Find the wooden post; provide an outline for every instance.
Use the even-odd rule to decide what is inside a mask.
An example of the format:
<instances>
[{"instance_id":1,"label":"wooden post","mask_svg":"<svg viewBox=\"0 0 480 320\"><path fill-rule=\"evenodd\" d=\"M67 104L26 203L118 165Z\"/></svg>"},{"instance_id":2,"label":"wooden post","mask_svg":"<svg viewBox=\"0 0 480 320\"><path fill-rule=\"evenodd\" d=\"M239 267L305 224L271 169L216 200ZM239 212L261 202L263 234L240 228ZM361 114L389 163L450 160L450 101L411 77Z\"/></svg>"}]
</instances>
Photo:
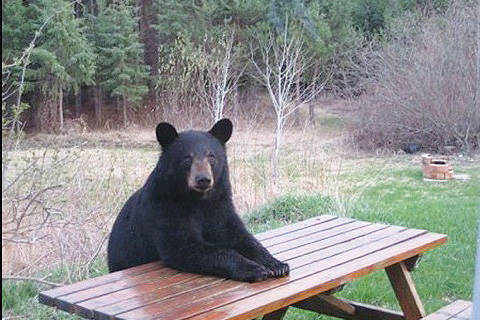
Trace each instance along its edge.
<instances>
[{"instance_id":1,"label":"wooden post","mask_svg":"<svg viewBox=\"0 0 480 320\"><path fill-rule=\"evenodd\" d=\"M385 268L386 271L406 320L418 320L424 317L426 314L423 306L416 289L411 275L403 261Z\"/></svg>"},{"instance_id":2,"label":"wooden post","mask_svg":"<svg viewBox=\"0 0 480 320\"><path fill-rule=\"evenodd\" d=\"M352 320L405 320L403 314L390 310L370 305L335 297L331 295L319 294L321 295L314 296L294 304L292 306L303 309L338 318Z\"/></svg>"}]
</instances>

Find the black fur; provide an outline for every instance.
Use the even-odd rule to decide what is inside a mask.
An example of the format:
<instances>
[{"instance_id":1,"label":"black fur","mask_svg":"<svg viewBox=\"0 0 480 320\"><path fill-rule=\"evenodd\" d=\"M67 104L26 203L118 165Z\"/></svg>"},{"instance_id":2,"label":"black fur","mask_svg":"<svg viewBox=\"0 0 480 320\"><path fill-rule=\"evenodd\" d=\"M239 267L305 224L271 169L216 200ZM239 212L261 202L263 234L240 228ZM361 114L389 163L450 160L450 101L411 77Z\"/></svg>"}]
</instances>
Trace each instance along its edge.
<instances>
[{"instance_id":1,"label":"black fur","mask_svg":"<svg viewBox=\"0 0 480 320\"><path fill-rule=\"evenodd\" d=\"M224 145L230 137L232 130L231 122L223 118L209 132L199 131L186 131L178 134L173 126L162 122L157 128L157 138L163 150L157 165L142 188L132 195L122 209L113 226L108 245L108 264L110 272L115 271L161 259L165 265L183 271L217 276L242 281L253 282L263 280L271 276L275 277L287 275L289 271L288 265L277 260L249 233L236 213L232 202L226 153ZM215 157L212 167L213 187L203 194L189 188L187 181L191 163L187 155Z\"/></svg>"}]
</instances>

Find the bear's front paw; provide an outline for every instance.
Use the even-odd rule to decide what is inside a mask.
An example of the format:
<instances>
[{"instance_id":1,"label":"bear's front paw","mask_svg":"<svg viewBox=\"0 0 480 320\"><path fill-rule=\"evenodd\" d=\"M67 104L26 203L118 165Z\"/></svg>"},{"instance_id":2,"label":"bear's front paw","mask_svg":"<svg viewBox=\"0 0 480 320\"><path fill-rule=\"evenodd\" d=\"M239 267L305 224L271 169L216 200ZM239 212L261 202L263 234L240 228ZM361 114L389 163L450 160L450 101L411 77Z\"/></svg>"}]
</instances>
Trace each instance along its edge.
<instances>
[{"instance_id":1,"label":"bear's front paw","mask_svg":"<svg viewBox=\"0 0 480 320\"><path fill-rule=\"evenodd\" d=\"M249 264L237 272L232 278L234 280L245 282L251 282L249 283L257 282L265 280L271 275L271 271L264 267L260 265L254 264Z\"/></svg>"},{"instance_id":2,"label":"bear's front paw","mask_svg":"<svg viewBox=\"0 0 480 320\"><path fill-rule=\"evenodd\" d=\"M271 276L276 277L281 277L286 276L289 274L290 268L289 270L289 265L278 260L274 258L272 258L272 259L263 265L271 272Z\"/></svg>"}]
</instances>

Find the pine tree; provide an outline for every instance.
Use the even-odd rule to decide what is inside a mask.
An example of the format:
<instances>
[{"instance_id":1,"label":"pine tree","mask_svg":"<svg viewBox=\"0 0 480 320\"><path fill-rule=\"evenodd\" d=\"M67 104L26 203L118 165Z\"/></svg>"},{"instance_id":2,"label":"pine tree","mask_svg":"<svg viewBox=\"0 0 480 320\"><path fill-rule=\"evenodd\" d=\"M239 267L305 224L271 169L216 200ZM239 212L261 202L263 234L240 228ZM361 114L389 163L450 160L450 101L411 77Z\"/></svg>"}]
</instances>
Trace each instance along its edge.
<instances>
[{"instance_id":1,"label":"pine tree","mask_svg":"<svg viewBox=\"0 0 480 320\"><path fill-rule=\"evenodd\" d=\"M21 0L11 0L7 1L2 1L2 61L6 63L12 63L13 61L21 56L22 52L28 45L28 37L31 33L32 26L27 19L26 12L27 11Z\"/></svg>"},{"instance_id":2,"label":"pine tree","mask_svg":"<svg viewBox=\"0 0 480 320\"><path fill-rule=\"evenodd\" d=\"M93 84L93 77L95 69L95 55L91 46L83 34L84 28L80 19L74 17L71 5L67 0L38 0L30 5L34 18L33 29L38 30L42 24L47 23L43 33L39 39L39 45L32 51L31 64L28 79L39 97L37 109L37 119L40 129L52 130L58 126L61 132L63 129L63 98L64 92L78 91L82 84Z\"/></svg>"},{"instance_id":3,"label":"pine tree","mask_svg":"<svg viewBox=\"0 0 480 320\"><path fill-rule=\"evenodd\" d=\"M149 76L149 68L144 63L144 54L143 47L140 41L137 22L134 16L134 9L123 1L120 1L109 6L101 11L96 18L94 35L98 57L97 83L102 89L113 97L121 98L122 104L123 120L125 128L127 125L127 108L132 107L137 105L148 91L146 84Z\"/></svg>"}]
</instances>

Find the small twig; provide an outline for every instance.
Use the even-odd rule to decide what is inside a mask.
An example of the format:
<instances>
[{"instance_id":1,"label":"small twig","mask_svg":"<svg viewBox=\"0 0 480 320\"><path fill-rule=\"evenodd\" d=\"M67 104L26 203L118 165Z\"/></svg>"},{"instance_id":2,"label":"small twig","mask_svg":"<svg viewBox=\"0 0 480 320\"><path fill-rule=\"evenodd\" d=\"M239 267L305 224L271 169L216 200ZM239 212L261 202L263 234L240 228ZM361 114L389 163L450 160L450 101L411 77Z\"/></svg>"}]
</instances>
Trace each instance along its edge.
<instances>
[{"instance_id":1,"label":"small twig","mask_svg":"<svg viewBox=\"0 0 480 320\"><path fill-rule=\"evenodd\" d=\"M37 278L30 277L16 276L3 276L2 274L2 281L6 280L11 281L27 281L36 282L54 287L58 287L63 285L62 283L58 283L52 282L45 280Z\"/></svg>"},{"instance_id":2,"label":"small twig","mask_svg":"<svg viewBox=\"0 0 480 320\"><path fill-rule=\"evenodd\" d=\"M85 265L87 273L88 273L89 270L91 265L96 258L99 254L106 240L108 239L109 233L107 232L104 236L101 242L93 255L88 261Z\"/></svg>"}]
</instances>

